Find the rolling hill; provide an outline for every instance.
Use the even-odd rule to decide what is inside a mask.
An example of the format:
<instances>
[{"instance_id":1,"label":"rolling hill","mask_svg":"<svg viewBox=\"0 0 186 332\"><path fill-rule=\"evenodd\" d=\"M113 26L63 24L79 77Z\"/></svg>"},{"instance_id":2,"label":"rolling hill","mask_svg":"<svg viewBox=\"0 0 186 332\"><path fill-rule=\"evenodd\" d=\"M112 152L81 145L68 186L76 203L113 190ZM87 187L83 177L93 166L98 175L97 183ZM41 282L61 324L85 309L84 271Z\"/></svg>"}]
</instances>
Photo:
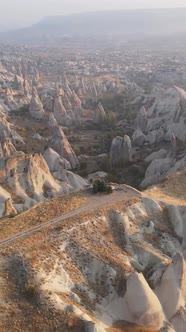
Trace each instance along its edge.
<instances>
[{"instance_id":1,"label":"rolling hill","mask_svg":"<svg viewBox=\"0 0 186 332\"><path fill-rule=\"evenodd\" d=\"M0 42L35 44L54 44L69 38L81 38L94 37L103 39L104 37L112 38L116 35L128 37L126 39L148 36L169 36L177 34L186 34L186 23L185 19L186 15L186 8L181 9L157 9L114 11L96 12L70 15L68 16L56 16L46 17L36 24L30 27L13 31L4 32L0 34Z\"/></svg>"}]
</instances>

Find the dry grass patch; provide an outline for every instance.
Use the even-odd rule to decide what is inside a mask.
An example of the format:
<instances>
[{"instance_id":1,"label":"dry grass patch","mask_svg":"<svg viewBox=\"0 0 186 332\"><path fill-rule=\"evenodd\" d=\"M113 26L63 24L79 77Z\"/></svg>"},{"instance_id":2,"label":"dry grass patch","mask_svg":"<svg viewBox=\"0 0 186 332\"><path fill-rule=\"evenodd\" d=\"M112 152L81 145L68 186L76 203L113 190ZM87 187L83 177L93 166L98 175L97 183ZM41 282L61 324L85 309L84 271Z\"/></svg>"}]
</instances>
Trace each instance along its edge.
<instances>
[{"instance_id":1,"label":"dry grass patch","mask_svg":"<svg viewBox=\"0 0 186 332\"><path fill-rule=\"evenodd\" d=\"M31 268L33 275L36 275L40 268L42 267L48 275L53 270L57 257L63 262L63 267L75 284L74 292L82 299L81 305L75 302L68 294L62 293L57 293L62 302L70 305L74 304L81 309L92 317L91 313L105 294L105 287L103 283L96 284L86 280L86 277L77 262L80 257L80 262L89 265L94 258L116 269L117 271L117 277L113 284L121 293L121 286L125 285L125 273L130 272L130 268L125 261L124 257L127 255L117 244L111 232L108 218L110 210L118 210L123 212L132 204L140 200L142 198L137 198L126 201L122 201L114 203L108 203L108 205L90 212L81 213L75 217L68 219L68 222L55 224L25 238L20 239L11 245L1 249L3 257L17 253L27 262ZM0 330L7 332L11 330L11 328L15 331L47 331L71 332L84 332L84 326L82 321L71 312L60 312L56 310L47 294L39 299L37 306L31 306L27 298L34 297L39 287L40 283L36 286L29 282L25 288L25 297L24 301L20 300L15 293L15 299L14 303L10 302L10 309L4 322L5 329L1 330L1 322L0 325ZM117 325L113 328L108 330L108 332L157 332L153 330L140 328L129 325ZM85 193L81 193L76 202L77 195L71 195L70 202L78 208L80 204L86 204ZM91 301L83 290L79 285L89 286L93 290L95 286L96 299ZM35 209L41 213L42 204L15 218L30 217L30 213L35 215ZM47 221L50 214L57 212L50 208L54 203L48 207ZM61 252L61 246L67 240L68 246ZM60 211L60 215L66 212L69 206L65 206L68 201L63 201L66 211ZM8 289L13 290L11 283ZM26 312L29 312L29 317L26 316ZM50 204L52 201L44 202ZM29 281L32 281L29 275Z\"/></svg>"},{"instance_id":2,"label":"dry grass patch","mask_svg":"<svg viewBox=\"0 0 186 332\"><path fill-rule=\"evenodd\" d=\"M144 194L152 198L157 200L161 200L171 204L182 205L186 205L186 190L185 192L186 184L186 169L183 170L174 174L169 175L166 179L159 184L145 191Z\"/></svg>"},{"instance_id":3,"label":"dry grass patch","mask_svg":"<svg viewBox=\"0 0 186 332\"><path fill-rule=\"evenodd\" d=\"M40 203L27 211L20 214L13 218L7 218L0 222L0 241L14 234L28 229L58 217L62 215L77 209L86 204L86 199L82 192L77 194L73 194L69 195L50 200Z\"/></svg>"},{"instance_id":4,"label":"dry grass patch","mask_svg":"<svg viewBox=\"0 0 186 332\"><path fill-rule=\"evenodd\" d=\"M140 326L136 326L136 325L125 322L120 322L120 321L115 323L115 327L114 327L107 329L107 332L157 332L157 330L150 328L148 328Z\"/></svg>"}]
</instances>

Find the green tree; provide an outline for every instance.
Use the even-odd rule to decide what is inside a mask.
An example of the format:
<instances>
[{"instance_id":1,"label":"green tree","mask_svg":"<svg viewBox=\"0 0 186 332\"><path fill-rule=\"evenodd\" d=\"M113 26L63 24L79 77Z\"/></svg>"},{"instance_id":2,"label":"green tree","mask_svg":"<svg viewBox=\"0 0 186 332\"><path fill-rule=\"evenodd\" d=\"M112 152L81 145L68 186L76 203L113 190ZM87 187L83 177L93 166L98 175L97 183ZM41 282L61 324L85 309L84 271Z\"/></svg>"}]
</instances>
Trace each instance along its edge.
<instances>
[{"instance_id":1,"label":"green tree","mask_svg":"<svg viewBox=\"0 0 186 332\"><path fill-rule=\"evenodd\" d=\"M95 194L101 192L99 193L104 193L104 192L109 194L113 192L112 188L109 184L108 186L104 180L102 180L98 179L94 181L93 184L93 191Z\"/></svg>"}]
</instances>

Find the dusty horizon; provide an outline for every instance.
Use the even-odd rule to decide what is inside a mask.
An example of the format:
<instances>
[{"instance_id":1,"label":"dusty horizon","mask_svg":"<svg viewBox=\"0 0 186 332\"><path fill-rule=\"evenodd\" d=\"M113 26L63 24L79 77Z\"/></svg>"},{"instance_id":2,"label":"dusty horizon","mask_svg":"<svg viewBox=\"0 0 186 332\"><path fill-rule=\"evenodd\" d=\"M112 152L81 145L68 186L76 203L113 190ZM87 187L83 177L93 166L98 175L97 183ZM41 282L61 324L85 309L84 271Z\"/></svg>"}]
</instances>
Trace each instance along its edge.
<instances>
[{"instance_id":1,"label":"dusty horizon","mask_svg":"<svg viewBox=\"0 0 186 332\"><path fill-rule=\"evenodd\" d=\"M132 2L128 0L104 0L100 1L96 0L94 2L85 0L62 0L64 1L56 0L14 0L13 5L11 0L8 0L1 5L0 19L1 21L0 26L0 30L14 29L23 27L28 26L37 22L46 16L61 15L67 15L71 14L95 11L114 10L136 9L161 8L175 8L186 7L185 0L149 0L133 0Z\"/></svg>"}]
</instances>

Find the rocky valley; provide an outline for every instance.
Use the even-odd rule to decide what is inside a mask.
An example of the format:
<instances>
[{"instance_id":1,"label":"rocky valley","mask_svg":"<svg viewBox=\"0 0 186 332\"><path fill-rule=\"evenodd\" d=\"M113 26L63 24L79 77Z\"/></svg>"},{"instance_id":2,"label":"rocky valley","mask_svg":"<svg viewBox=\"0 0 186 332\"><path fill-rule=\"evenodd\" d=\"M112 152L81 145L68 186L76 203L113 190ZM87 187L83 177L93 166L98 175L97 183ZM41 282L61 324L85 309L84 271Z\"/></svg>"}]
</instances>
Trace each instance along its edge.
<instances>
[{"instance_id":1,"label":"rocky valley","mask_svg":"<svg viewBox=\"0 0 186 332\"><path fill-rule=\"evenodd\" d=\"M178 38L175 48L167 35L165 45L156 35L153 46L147 36L138 40L126 39L124 44L120 43L121 36L117 35L113 45L94 36L97 42L93 43L89 33L76 39L63 36L66 41L63 46L48 42L50 25L45 21L25 31L20 41L20 30L13 43L8 33L6 43L0 34L0 276L0 331L51 332L186 332L186 124L186 71L185 48ZM44 24L47 37L38 47L38 38L34 40L33 33ZM180 17L180 30L185 25Z\"/></svg>"}]
</instances>

